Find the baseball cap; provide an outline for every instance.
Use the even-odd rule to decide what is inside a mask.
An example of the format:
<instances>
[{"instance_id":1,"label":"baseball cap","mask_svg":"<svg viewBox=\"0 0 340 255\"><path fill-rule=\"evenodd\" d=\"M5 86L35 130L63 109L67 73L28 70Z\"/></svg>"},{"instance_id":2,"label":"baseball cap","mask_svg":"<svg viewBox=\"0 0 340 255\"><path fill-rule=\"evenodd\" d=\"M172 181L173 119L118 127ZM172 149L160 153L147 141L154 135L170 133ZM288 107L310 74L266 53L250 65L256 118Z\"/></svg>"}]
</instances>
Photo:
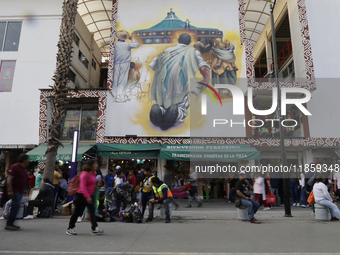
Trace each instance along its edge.
<instances>
[{"instance_id":1,"label":"baseball cap","mask_svg":"<svg viewBox=\"0 0 340 255\"><path fill-rule=\"evenodd\" d=\"M117 165L116 168L117 170L121 168L121 166Z\"/></svg>"},{"instance_id":2,"label":"baseball cap","mask_svg":"<svg viewBox=\"0 0 340 255\"><path fill-rule=\"evenodd\" d=\"M243 171L241 171L240 170L239 175L245 175L247 174Z\"/></svg>"}]
</instances>

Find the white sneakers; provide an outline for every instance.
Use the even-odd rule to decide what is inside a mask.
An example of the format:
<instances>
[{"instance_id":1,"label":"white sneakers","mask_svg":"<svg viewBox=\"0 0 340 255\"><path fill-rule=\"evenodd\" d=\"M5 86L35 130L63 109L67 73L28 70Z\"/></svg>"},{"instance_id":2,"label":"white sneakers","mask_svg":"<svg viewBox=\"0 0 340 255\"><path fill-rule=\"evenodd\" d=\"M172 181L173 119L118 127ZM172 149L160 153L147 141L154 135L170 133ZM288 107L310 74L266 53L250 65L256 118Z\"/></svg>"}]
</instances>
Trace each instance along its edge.
<instances>
[{"instance_id":1,"label":"white sneakers","mask_svg":"<svg viewBox=\"0 0 340 255\"><path fill-rule=\"evenodd\" d=\"M77 234L74 229L75 228L70 228L66 230L66 234L69 235L77 235Z\"/></svg>"},{"instance_id":2,"label":"white sneakers","mask_svg":"<svg viewBox=\"0 0 340 255\"><path fill-rule=\"evenodd\" d=\"M97 226L95 230L92 230L91 235L101 235L105 232L104 231L100 229L99 229Z\"/></svg>"},{"instance_id":3,"label":"white sneakers","mask_svg":"<svg viewBox=\"0 0 340 255\"><path fill-rule=\"evenodd\" d=\"M266 211L270 210L270 207L266 207L262 210Z\"/></svg>"},{"instance_id":4,"label":"white sneakers","mask_svg":"<svg viewBox=\"0 0 340 255\"><path fill-rule=\"evenodd\" d=\"M298 208L300 205L300 203L297 203Z\"/></svg>"},{"instance_id":5,"label":"white sneakers","mask_svg":"<svg viewBox=\"0 0 340 255\"><path fill-rule=\"evenodd\" d=\"M82 221L82 217L78 217L77 222L77 223L81 223Z\"/></svg>"},{"instance_id":6,"label":"white sneakers","mask_svg":"<svg viewBox=\"0 0 340 255\"><path fill-rule=\"evenodd\" d=\"M33 215L29 215L23 218L25 220L33 219L34 218Z\"/></svg>"},{"instance_id":7,"label":"white sneakers","mask_svg":"<svg viewBox=\"0 0 340 255\"><path fill-rule=\"evenodd\" d=\"M305 205L301 205L302 208L307 208L307 206Z\"/></svg>"},{"instance_id":8,"label":"white sneakers","mask_svg":"<svg viewBox=\"0 0 340 255\"><path fill-rule=\"evenodd\" d=\"M292 207L293 205L293 207L296 206L296 203L293 203Z\"/></svg>"}]
</instances>

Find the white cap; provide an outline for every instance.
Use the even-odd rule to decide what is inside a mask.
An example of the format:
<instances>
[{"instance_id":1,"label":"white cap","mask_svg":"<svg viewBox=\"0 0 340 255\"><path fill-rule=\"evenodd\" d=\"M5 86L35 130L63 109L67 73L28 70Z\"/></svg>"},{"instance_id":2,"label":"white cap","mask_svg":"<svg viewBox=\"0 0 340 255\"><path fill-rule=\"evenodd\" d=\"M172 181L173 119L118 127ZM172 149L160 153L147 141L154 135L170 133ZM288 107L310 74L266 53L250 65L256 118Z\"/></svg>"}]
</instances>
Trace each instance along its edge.
<instances>
[{"instance_id":1,"label":"white cap","mask_svg":"<svg viewBox=\"0 0 340 255\"><path fill-rule=\"evenodd\" d=\"M117 165L116 168L117 170L121 168L121 166Z\"/></svg>"},{"instance_id":2,"label":"white cap","mask_svg":"<svg viewBox=\"0 0 340 255\"><path fill-rule=\"evenodd\" d=\"M239 175L245 175L247 174L243 171L241 171L240 170Z\"/></svg>"}]
</instances>

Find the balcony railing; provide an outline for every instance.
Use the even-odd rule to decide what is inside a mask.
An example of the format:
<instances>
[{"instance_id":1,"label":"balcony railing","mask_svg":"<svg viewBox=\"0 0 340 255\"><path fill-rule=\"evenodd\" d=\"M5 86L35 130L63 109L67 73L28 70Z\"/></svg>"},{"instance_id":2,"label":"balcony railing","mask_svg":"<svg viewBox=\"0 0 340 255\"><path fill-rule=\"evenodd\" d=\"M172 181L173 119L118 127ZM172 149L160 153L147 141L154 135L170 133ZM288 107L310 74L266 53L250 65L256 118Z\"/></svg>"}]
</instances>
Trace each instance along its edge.
<instances>
[{"instance_id":1,"label":"balcony railing","mask_svg":"<svg viewBox=\"0 0 340 255\"><path fill-rule=\"evenodd\" d=\"M291 39L288 40L288 41L280 52L279 51L278 58L278 67L279 69L284 65L287 60L292 54L292 48ZM271 65L271 71L274 71L274 61Z\"/></svg>"}]
</instances>

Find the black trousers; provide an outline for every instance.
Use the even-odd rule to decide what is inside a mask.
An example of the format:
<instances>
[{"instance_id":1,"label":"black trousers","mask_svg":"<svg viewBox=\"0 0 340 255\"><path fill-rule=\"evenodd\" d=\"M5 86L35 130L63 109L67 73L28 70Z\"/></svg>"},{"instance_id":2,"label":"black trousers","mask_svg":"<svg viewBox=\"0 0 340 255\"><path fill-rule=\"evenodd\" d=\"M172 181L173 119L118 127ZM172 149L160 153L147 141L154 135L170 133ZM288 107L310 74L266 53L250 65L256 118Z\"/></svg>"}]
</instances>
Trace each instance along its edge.
<instances>
[{"instance_id":1,"label":"black trousers","mask_svg":"<svg viewBox=\"0 0 340 255\"><path fill-rule=\"evenodd\" d=\"M142 210L142 217L143 217L145 212L146 206L149 201L151 198L151 192L142 192L141 196ZM149 209L149 213L150 215L150 211Z\"/></svg>"},{"instance_id":2,"label":"black trousers","mask_svg":"<svg viewBox=\"0 0 340 255\"><path fill-rule=\"evenodd\" d=\"M96 220L94 204L88 204L86 198L82 195L84 194L77 193L74 199L75 211L72 215L69 224L69 228L75 228L75 225L78 217L82 216L83 213L85 209L85 207L87 207L90 215L91 220L91 224L92 230L95 230L98 225Z\"/></svg>"},{"instance_id":3,"label":"black trousers","mask_svg":"<svg viewBox=\"0 0 340 255\"><path fill-rule=\"evenodd\" d=\"M28 209L28 215L33 215L34 206L35 207L47 206L51 206L53 205L53 201L42 201L34 200L30 200L28 206L27 211Z\"/></svg>"},{"instance_id":4,"label":"black trousers","mask_svg":"<svg viewBox=\"0 0 340 255\"><path fill-rule=\"evenodd\" d=\"M117 199L116 202L116 207L111 213L111 218L115 216L119 213L121 207L121 203L123 203L123 207L124 211L127 205L127 200L124 198L120 199Z\"/></svg>"}]
</instances>

